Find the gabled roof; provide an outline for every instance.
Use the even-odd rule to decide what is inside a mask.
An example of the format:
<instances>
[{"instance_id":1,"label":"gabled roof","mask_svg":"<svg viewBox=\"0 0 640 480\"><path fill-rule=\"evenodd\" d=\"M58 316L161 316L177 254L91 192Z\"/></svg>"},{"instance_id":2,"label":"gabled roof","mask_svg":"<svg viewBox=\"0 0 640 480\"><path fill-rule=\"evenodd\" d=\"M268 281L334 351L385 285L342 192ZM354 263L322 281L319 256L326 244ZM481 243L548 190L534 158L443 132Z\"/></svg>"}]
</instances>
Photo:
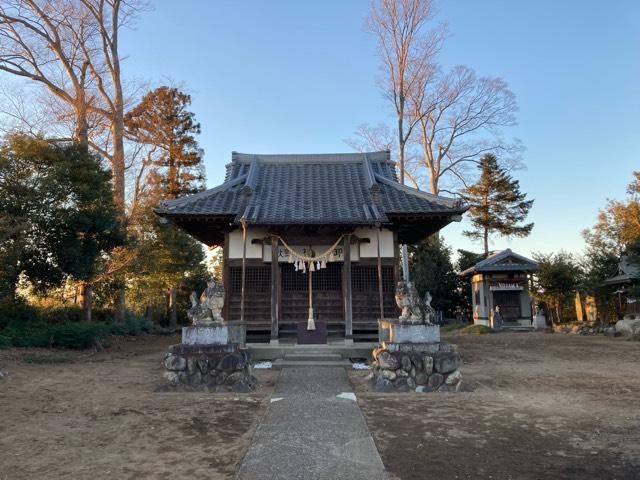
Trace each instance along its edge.
<instances>
[{"instance_id":1,"label":"gabled roof","mask_svg":"<svg viewBox=\"0 0 640 480\"><path fill-rule=\"evenodd\" d=\"M392 225L402 216L409 222L423 222L422 228L414 224L409 230L419 229L421 235L428 230L432 233L461 215L468 208L457 200L433 195L399 184L388 150L379 152L326 154L291 154L273 155L232 153L232 162L226 166L225 182L217 187L180 199L161 202L155 211L160 215L168 218L197 236L187 225L191 226L198 219L214 222L218 220L235 226L245 220L249 225L280 226L341 225L345 226ZM424 219L434 220L425 224Z\"/></svg>"},{"instance_id":2,"label":"gabled roof","mask_svg":"<svg viewBox=\"0 0 640 480\"><path fill-rule=\"evenodd\" d=\"M515 253L509 249L507 249L492 254L472 267L465 270L458 275L463 276L468 276L477 273L500 272L512 272L516 271L533 272L538 270L538 264L534 261L525 257Z\"/></svg>"},{"instance_id":3,"label":"gabled roof","mask_svg":"<svg viewBox=\"0 0 640 480\"><path fill-rule=\"evenodd\" d=\"M627 256L622 256L619 261L618 270L616 275L603 281L603 285L615 285L630 284L640 280L640 267L631 262L631 259Z\"/></svg>"}]
</instances>

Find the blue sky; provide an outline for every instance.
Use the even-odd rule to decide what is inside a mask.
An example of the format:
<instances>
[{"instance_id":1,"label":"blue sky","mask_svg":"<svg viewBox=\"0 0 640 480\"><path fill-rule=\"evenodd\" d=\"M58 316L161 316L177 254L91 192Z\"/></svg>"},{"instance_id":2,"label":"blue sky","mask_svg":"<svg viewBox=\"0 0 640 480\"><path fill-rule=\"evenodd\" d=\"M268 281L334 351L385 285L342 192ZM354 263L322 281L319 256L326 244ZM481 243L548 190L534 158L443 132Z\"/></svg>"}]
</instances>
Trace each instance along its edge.
<instances>
[{"instance_id":1,"label":"blue sky","mask_svg":"<svg viewBox=\"0 0 640 480\"><path fill-rule=\"evenodd\" d=\"M450 34L441 56L442 65L466 64L482 75L502 76L516 94L520 108L518 126L507 131L524 142L526 170L516 172L523 189L536 201L530 217L536 224L531 236L525 239L494 239L493 249L509 247L526 255L536 251L583 250L581 230L593 224L597 213L609 198L622 198L633 169L640 169L640 1L615 0L610 2L580 0L544 1L441 1L439 19L447 23ZM134 30L124 32L121 42L126 58L123 68L126 74L158 85L169 80L183 85L193 98L192 107L202 125L201 145L204 149L209 187L220 182L232 150L255 153L295 153L350 151L344 142L360 123L393 122L391 111L375 84L379 69L374 40L364 29L367 1L182 1L158 0L151 11L143 14ZM460 235L466 222L445 227L443 236L453 248L481 249Z\"/></svg>"}]
</instances>

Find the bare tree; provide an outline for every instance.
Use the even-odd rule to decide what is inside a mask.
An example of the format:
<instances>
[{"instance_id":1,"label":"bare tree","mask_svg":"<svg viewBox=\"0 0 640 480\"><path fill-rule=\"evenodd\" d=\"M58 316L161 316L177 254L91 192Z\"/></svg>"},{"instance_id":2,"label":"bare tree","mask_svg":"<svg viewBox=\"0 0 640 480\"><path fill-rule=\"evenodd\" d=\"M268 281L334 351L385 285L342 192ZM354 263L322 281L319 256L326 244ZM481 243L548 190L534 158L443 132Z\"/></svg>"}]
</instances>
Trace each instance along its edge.
<instances>
[{"instance_id":1,"label":"bare tree","mask_svg":"<svg viewBox=\"0 0 640 480\"><path fill-rule=\"evenodd\" d=\"M113 177L114 199L123 215L125 202L124 101L118 46L119 29L137 11L137 7L121 0L4 0L0 5L0 70L31 80L46 88L58 102L60 119L72 117L74 125L72 138L82 144L89 145L110 161ZM107 142L96 140L104 130L108 131Z\"/></svg>"},{"instance_id":2,"label":"bare tree","mask_svg":"<svg viewBox=\"0 0 640 480\"><path fill-rule=\"evenodd\" d=\"M46 89L54 100L50 105L58 107L58 118L62 120L71 118L74 124L72 139L97 151L111 163L114 201L124 221L125 215L125 197L124 100L118 43L120 29L141 6L120 0L3 0L0 4L0 70L32 81ZM116 311L118 319L124 319L124 292L122 290ZM90 316L90 286L86 285L85 302Z\"/></svg>"},{"instance_id":3,"label":"bare tree","mask_svg":"<svg viewBox=\"0 0 640 480\"><path fill-rule=\"evenodd\" d=\"M393 104L397 121L398 155L400 182L404 184L405 174L405 147L411 136L418 119L408 107L407 102L411 91L416 91L416 84L421 82L435 70L434 59L440 49L445 31L443 26L438 26L427 31L427 26L433 19L435 14L433 2L429 0L373 0L367 22L368 29L376 36L382 65L381 87L386 98Z\"/></svg>"},{"instance_id":4,"label":"bare tree","mask_svg":"<svg viewBox=\"0 0 640 480\"><path fill-rule=\"evenodd\" d=\"M398 151L396 132L383 123L379 123L375 125L365 123L358 126L354 133L354 137L342 140L348 145L355 150L359 152L364 152L390 150L391 160L397 161ZM419 176L419 172L414 172L411 166L415 166L415 153L412 149L408 149L409 144L405 148L405 178L416 188L420 188Z\"/></svg>"},{"instance_id":5,"label":"bare tree","mask_svg":"<svg viewBox=\"0 0 640 480\"><path fill-rule=\"evenodd\" d=\"M409 101L418 121L416 140L421 148L421 154L412 167L418 169L423 168L427 170L428 186L431 193L438 194L441 190L441 180L446 177L452 178L466 187L469 174L468 167L477 165L483 155L488 153L499 154L508 157L518 151L520 145L516 142L505 142L500 135L502 127L512 126L516 124L515 114L517 107L515 97L502 78L477 77L472 70L464 66L457 66L450 73L431 78L410 93Z\"/></svg>"}]
</instances>

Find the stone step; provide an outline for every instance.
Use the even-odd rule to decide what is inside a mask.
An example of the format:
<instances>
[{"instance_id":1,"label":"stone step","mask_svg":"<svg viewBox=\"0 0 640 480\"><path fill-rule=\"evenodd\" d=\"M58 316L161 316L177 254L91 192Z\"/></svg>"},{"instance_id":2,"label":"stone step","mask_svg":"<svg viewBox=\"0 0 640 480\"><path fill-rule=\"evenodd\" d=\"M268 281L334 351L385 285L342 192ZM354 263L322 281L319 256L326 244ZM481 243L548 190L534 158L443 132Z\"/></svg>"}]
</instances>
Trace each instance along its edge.
<instances>
[{"instance_id":1,"label":"stone step","mask_svg":"<svg viewBox=\"0 0 640 480\"><path fill-rule=\"evenodd\" d=\"M303 352L295 351L297 352L286 353L284 359L284 360L289 361L340 361L343 359L341 355L337 353L325 353Z\"/></svg>"},{"instance_id":2,"label":"stone step","mask_svg":"<svg viewBox=\"0 0 640 480\"><path fill-rule=\"evenodd\" d=\"M525 332L530 331L534 331L534 327L532 326L527 326L521 325L517 326L513 325L514 326L508 325L503 325L503 330L510 331L521 331Z\"/></svg>"},{"instance_id":3,"label":"stone step","mask_svg":"<svg viewBox=\"0 0 640 480\"><path fill-rule=\"evenodd\" d=\"M272 365L272 369L278 369L296 367L310 368L321 367L337 367L342 368L351 366L351 364L348 360L316 361L293 361L285 359L277 359Z\"/></svg>"}]
</instances>

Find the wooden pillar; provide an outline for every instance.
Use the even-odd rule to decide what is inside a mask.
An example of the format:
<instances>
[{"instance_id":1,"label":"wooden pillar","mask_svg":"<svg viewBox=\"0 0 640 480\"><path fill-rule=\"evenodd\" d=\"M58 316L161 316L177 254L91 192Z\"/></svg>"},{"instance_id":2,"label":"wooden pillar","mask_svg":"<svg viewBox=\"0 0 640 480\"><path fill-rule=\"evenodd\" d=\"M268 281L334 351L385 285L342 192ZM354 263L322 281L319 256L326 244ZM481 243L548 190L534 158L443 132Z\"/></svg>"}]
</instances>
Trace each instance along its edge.
<instances>
[{"instance_id":1,"label":"wooden pillar","mask_svg":"<svg viewBox=\"0 0 640 480\"><path fill-rule=\"evenodd\" d=\"M224 295L223 318L227 321L231 321L231 307L230 309L231 291L230 270L228 258L229 258L229 234L225 232L224 237L223 256L222 277L222 281L224 289Z\"/></svg>"},{"instance_id":2,"label":"wooden pillar","mask_svg":"<svg viewBox=\"0 0 640 480\"><path fill-rule=\"evenodd\" d=\"M351 235L345 235L343 245L344 257L342 273L342 283L344 308L345 328L345 340L353 340L352 297L351 272L351 243Z\"/></svg>"},{"instance_id":3,"label":"wooden pillar","mask_svg":"<svg viewBox=\"0 0 640 480\"><path fill-rule=\"evenodd\" d=\"M243 218L241 225L242 225L243 239L242 267L241 276L241 291L240 314L240 321L243 322L245 321L245 294L246 272L246 254L247 232L246 222Z\"/></svg>"},{"instance_id":4,"label":"wooden pillar","mask_svg":"<svg viewBox=\"0 0 640 480\"><path fill-rule=\"evenodd\" d=\"M384 298L383 295L382 272L381 256L380 239L380 228L376 228L377 254L377 267L378 285L379 301L380 315L380 319L384 319L384 306L383 302Z\"/></svg>"},{"instance_id":5,"label":"wooden pillar","mask_svg":"<svg viewBox=\"0 0 640 480\"><path fill-rule=\"evenodd\" d=\"M280 312L278 299L279 295L280 277L278 258L279 243L277 237L273 236L271 238L271 332L270 339L273 341L277 341L279 336L279 314Z\"/></svg>"}]
</instances>

